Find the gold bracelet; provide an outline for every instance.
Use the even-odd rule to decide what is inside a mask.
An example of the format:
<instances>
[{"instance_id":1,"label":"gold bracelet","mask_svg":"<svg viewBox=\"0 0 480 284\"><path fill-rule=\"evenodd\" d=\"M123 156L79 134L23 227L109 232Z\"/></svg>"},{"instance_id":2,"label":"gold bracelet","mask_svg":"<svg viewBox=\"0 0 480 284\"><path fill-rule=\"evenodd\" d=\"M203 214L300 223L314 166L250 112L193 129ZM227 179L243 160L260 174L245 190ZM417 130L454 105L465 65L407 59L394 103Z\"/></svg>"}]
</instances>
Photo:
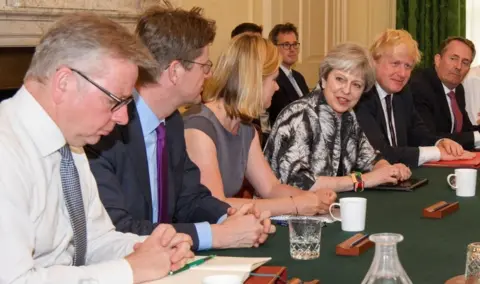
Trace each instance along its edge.
<instances>
[{"instance_id":1,"label":"gold bracelet","mask_svg":"<svg viewBox=\"0 0 480 284\"><path fill-rule=\"evenodd\" d=\"M290 196L291 199L295 207L296 211L296 216L298 216L299 215L297 206L296 205L292 196Z\"/></svg>"}]
</instances>

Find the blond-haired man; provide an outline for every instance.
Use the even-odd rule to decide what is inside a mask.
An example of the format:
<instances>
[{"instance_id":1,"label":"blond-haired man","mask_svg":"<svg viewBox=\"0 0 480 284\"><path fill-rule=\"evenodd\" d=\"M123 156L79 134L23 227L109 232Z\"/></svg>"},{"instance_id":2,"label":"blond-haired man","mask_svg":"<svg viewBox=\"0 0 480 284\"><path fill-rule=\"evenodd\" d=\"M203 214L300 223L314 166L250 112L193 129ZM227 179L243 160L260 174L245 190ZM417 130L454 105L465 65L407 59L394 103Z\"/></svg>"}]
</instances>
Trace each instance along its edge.
<instances>
[{"instance_id":1,"label":"blond-haired man","mask_svg":"<svg viewBox=\"0 0 480 284\"><path fill-rule=\"evenodd\" d=\"M171 270L180 268L190 254L191 239L183 234L179 234L169 225L160 226L148 238L116 232L99 198L96 184L82 148L85 144L97 142L101 136L109 133L116 124L126 124L128 120L126 105L132 100L131 92L139 73L143 74L142 79L147 80L156 76L157 64L143 45L124 28L104 17L92 14L72 14L58 21L45 35L37 47L23 85L14 97L0 104L0 203L1 265L0 283L138 283L163 277Z\"/></svg>"},{"instance_id":2,"label":"blond-haired man","mask_svg":"<svg viewBox=\"0 0 480 284\"><path fill-rule=\"evenodd\" d=\"M383 154L390 163L403 163L414 168L426 162L431 161L471 157L471 153L465 152L459 144L449 139L441 139L430 132L415 109L412 96L407 84L414 66L420 61L421 57L417 43L408 32L401 30L393 30L389 29L379 35L370 48L370 52L373 58L376 75L376 85L369 92L365 93L356 108L356 114L359 122L372 145Z\"/></svg>"}]
</instances>

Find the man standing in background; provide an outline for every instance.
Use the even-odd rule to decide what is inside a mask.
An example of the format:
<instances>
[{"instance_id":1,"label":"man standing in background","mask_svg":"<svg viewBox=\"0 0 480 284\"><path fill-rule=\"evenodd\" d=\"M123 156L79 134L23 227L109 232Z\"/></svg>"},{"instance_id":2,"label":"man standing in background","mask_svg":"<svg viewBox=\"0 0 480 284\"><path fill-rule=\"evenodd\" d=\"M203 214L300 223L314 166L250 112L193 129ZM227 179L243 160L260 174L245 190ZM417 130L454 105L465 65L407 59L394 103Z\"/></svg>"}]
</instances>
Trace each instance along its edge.
<instances>
[{"instance_id":1,"label":"man standing in background","mask_svg":"<svg viewBox=\"0 0 480 284\"><path fill-rule=\"evenodd\" d=\"M298 57L300 44L298 40L299 35L296 26L288 22L284 24L276 24L269 34L269 38L277 47L282 57L282 62L277 79L279 89L273 96L271 105L268 111L270 125L273 125L278 115L284 107L308 93L309 89L303 75L297 71L292 69L293 65L298 61Z\"/></svg>"}]
</instances>

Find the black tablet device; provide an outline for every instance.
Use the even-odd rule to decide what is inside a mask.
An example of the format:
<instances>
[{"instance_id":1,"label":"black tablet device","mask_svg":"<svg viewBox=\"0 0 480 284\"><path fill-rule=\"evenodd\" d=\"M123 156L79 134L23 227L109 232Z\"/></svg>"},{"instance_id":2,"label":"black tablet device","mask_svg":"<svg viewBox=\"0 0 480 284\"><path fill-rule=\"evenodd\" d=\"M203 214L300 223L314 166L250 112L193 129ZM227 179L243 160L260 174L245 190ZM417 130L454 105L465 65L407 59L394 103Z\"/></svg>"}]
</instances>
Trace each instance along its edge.
<instances>
[{"instance_id":1,"label":"black tablet device","mask_svg":"<svg viewBox=\"0 0 480 284\"><path fill-rule=\"evenodd\" d=\"M427 184L428 183L428 179L424 178L423 179L415 178L410 178L410 179L400 182L397 184L388 183L379 185L375 187L370 188L368 189L379 190L385 190L404 191L412 191L423 185Z\"/></svg>"}]
</instances>

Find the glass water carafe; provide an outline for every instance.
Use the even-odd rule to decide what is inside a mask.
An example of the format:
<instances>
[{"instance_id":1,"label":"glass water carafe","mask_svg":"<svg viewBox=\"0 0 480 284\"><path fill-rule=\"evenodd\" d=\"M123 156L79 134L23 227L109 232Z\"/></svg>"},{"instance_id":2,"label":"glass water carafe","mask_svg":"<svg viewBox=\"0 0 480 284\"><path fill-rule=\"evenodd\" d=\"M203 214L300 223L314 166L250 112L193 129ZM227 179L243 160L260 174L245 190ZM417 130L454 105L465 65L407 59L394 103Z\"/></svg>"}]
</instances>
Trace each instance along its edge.
<instances>
[{"instance_id":1,"label":"glass water carafe","mask_svg":"<svg viewBox=\"0 0 480 284\"><path fill-rule=\"evenodd\" d=\"M375 243L375 252L373 261L362 283L363 284L412 284L412 283L402 266L398 257L397 248L397 244L403 240L403 236L399 234L389 233L381 233L379 234L374 234L369 237L370 240Z\"/></svg>"}]
</instances>

